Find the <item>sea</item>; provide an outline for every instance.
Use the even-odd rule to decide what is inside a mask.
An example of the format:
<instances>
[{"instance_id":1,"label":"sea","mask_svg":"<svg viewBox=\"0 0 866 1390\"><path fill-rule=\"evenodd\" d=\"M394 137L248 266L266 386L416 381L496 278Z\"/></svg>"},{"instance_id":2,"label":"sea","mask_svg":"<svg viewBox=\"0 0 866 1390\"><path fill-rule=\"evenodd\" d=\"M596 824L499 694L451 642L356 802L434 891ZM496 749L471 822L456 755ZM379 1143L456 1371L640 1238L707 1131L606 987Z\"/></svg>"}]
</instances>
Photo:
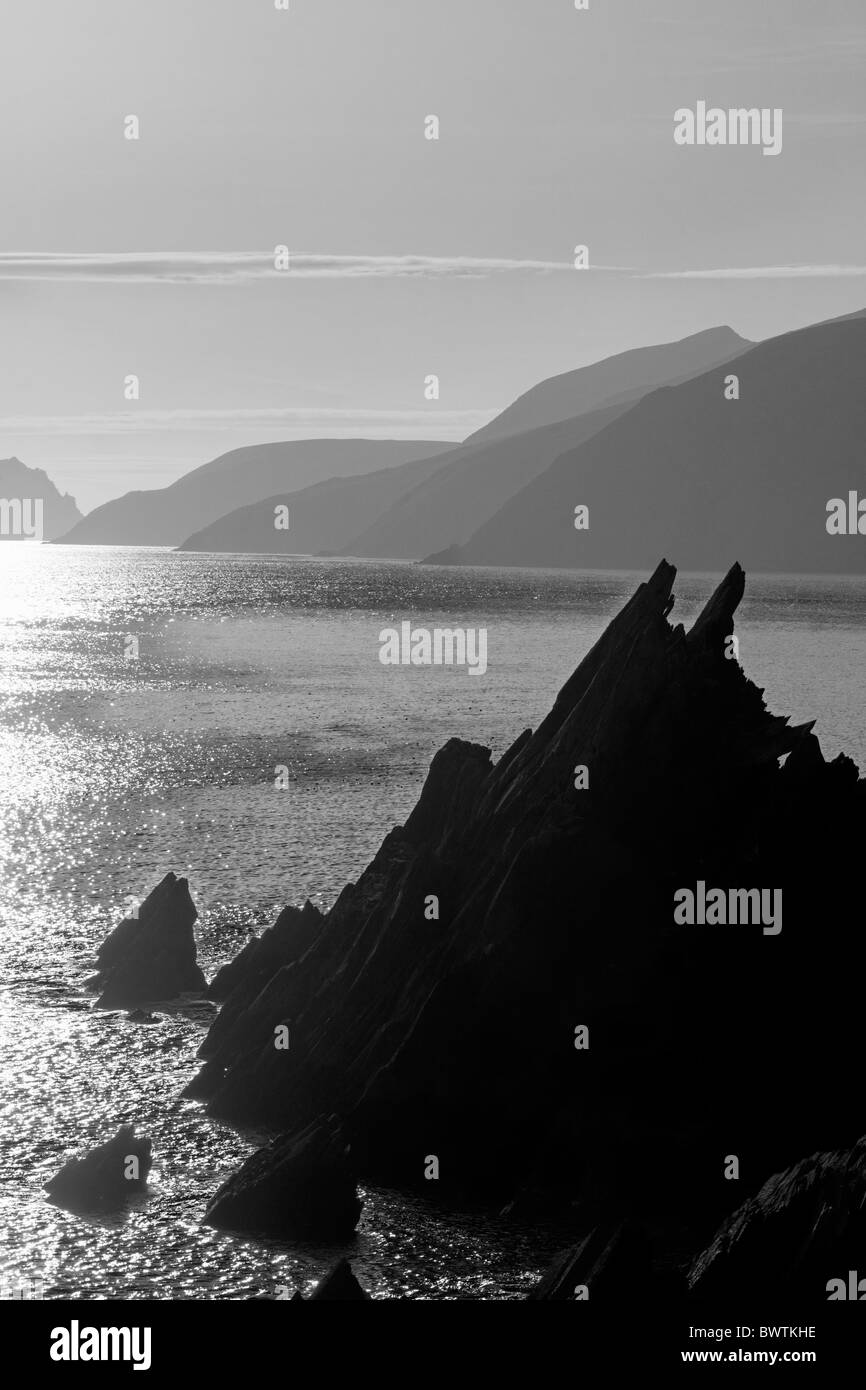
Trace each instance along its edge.
<instances>
[{"instance_id":1,"label":"sea","mask_svg":"<svg viewBox=\"0 0 866 1390\"><path fill-rule=\"evenodd\" d=\"M452 735L474 740L500 755L523 729L537 725L566 679L644 575L425 566L399 562L207 555L154 548L44 546L8 542L0 548L0 1294L40 1289L48 1299L247 1299L283 1287L308 1293L338 1256L348 1255L362 1284L376 1297L510 1299L522 1297L563 1242L562 1231L516 1227L488 1210L448 1215L431 1199L367 1187L357 1238L346 1246L324 1248L231 1235L201 1224L206 1204L219 1185L266 1136L213 1122L199 1103L180 1099L213 1010L202 1003L158 1009L152 1022L94 1009L85 983L101 938L170 870L188 877L196 906L199 961L209 976L288 903L329 906L414 806L432 755ZM866 769L866 579L751 575L737 620L740 660L774 713L814 720L826 757L844 752ZM147 1195L110 1219L86 1220L46 1202L42 1185L67 1159L110 1137L123 1121L152 1137L155 1158ZM486 629L487 670L477 677L465 667L382 665L380 633L408 619L414 626ZM690 622L721 575L678 575L673 621Z\"/></svg>"}]
</instances>

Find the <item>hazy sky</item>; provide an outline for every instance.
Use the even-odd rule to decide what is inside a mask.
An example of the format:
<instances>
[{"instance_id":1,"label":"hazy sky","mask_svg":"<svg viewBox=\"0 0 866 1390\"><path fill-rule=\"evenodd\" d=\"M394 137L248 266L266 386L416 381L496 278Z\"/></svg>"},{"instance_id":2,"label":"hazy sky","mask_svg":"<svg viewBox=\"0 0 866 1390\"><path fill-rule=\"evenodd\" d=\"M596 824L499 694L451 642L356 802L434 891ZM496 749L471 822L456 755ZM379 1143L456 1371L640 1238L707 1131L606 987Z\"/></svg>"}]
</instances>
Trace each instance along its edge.
<instances>
[{"instance_id":1,"label":"hazy sky","mask_svg":"<svg viewBox=\"0 0 866 1390\"><path fill-rule=\"evenodd\" d=\"M0 453L43 468L86 509L132 487L160 486L197 464L241 443L316 435L461 438L537 380L624 349L726 322L748 337L763 337L866 305L866 96L866 11L861 0L594 0L580 13L571 0L291 0L288 14L265 0L4 0L0 52L0 312ZM673 140L674 110L698 103L783 108L783 150L775 159L752 147L680 147ZM268 271L277 244L291 248L291 271ZM123 400L127 373L141 377L140 401ZM591 270L573 270L573 248L589 246ZM424 377L440 376L440 400L424 401ZM124 139L124 117L140 120L140 140ZM429 114L440 117L439 141L423 137Z\"/></svg>"}]
</instances>

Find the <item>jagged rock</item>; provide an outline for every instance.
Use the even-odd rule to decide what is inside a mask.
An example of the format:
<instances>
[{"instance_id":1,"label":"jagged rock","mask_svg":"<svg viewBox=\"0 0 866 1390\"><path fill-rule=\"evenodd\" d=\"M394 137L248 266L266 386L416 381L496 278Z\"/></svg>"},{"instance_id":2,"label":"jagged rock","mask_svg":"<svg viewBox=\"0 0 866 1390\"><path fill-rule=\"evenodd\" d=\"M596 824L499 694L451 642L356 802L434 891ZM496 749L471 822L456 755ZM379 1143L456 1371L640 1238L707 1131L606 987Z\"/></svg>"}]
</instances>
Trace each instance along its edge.
<instances>
[{"instance_id":1,"label":"jagged rock","mask_svg":"<svg viewBox=\"0 0 866 1390\"><path fill-rule=\"evenodd\" d=\"M59 1205L72 1208L112 1208L120 1205L126 1198L145 1189L151 1165L151 1139L136 1135L134 1124L123 1124L113 1138L92 1150L84 1158L69 1160L45 1186L50 1198Z\"/></svg>"},{"instance_id":2,"label":"jagged rock","mask_svg":"<svg viewBox=\"0 0 866 1390\"><path fill-rule=\"evenodd\" d=\"M356 1192L355 1177L345 1151L345 1143L334 1121L321 1120L297 1136L280 1138L253 1154L219 1190L207 1208L204 1221L215 1226L242 1231L266 1231L289 1238L339 1241L352 1236L363 1206Z\"/></svg>"},{"instance_id":3,"label":"jagged rock","mask_svg":"<svg viewBox=\"0 0 866 1390\"><path fill-rule=\"evenodd\" d=\"M260 936L249 940L236 957L219 970L207 990L208 998L221 1002L233 994L238 1003L243 996L250 1000L279 968L300 957L314 940L323 915L309 900L301 910L291 906L284 908L273 925Z\"/></svg>"},{"instance_id":4,"label":"jagged rock","mask_svg":"<svg viewBox=\"0 0 866 1390\"><path fill-rule=\"evenodd\" d=\"M369 1301L369 1295L362 1287L356 1277L348 1260L344 1258L337 1262L320 1283L307 1301Z\"/></svg>"},{"instance_id":5,"label":"jagged rock","mask_svg":"<svg viewBox=\"0 0 866 1390\"><path fill-rule=\"evenodd\" d=\"M231 998L231 1007L220 1010L199 1050L199 1056L210 1059L182 1092L185 1098L208 1098L224 1079L225 1069L219 1058L233 1050L239 1033L245 1025L248 1010L258 995L281 970L300 958L316 939L323 917L314 904L307 902L302 910L288 905L279 915L276 922L259 937L248 941L236 957L218 971L208 989L208 997L216 1001Z\"/></svg>"},{"instance_id":6,"label":"jagged rock","mask_svg":"<svg viewBox=\"0 0 866 1390\"><path fill-rule=\"evenodd\" d=\"M263 1195L269 1170L326 1114L338 1116L357 1178L452 1199L471 1193L498 1205L530 1191L675 1233L688 1249L705 1240L758 1179L807 1152L848 1142L860 1105L837 1058L860 1055L860 994L866 956L862 931L862 846L866 824L866 787L847 758L826 764L809 723L796 726L767 712L761 693L725 653L746 578L738 565L730 570L689 632L669 623L675 569L662 561L584 657L536 731L524 731L495 765L486 749L453 738L435 757L417 806L403 827L392 830L357 883L346 886L306 950L251 988L232 989L202 1049L208 1065L197 1081L211 1113L233 1121L279 1125L288 1135L251 1164ZM683 926L674 921L675 892L700 880L710 887L782 889L784 929L770 937L760 926ZM280 1203L261 1196L255 1218L280 1221ZM741 1183L724 1181L724 1158L742 1155ZM291 1047L274 1048L274 1028L290 1024ZM439 1182L423 1178L428 1155L439 1158ZM575 1048L575 1029L589 1028L589 1048ZM588 768L588 788L574 786L577 766Z\"/></svg>"},{"instance_id":7,"label":"jagged rock","mask_svg":"<svg viewBox=\"0 0 866 1390\"><path fill-rule=\"evenodd\" d=\"M806 1307L829 1298L828 1283L841 1278L847 1287L851 1269L866 1280L866 1135L850 1148L828 1153L816 1153L772 1177L725 1222L709 1245L694 1259L687 1275L691 1295L712 1300L735 1298L765 1303L769 1298L802 1299Z\"/></svg>"},{"instance_id":8,"label":"jagged rock","mask_svg":"<svg viewBox=\"0 0 866 1390\"><path fill-rule=\"evenodd\" d=\"M173 998L183 993L204 991L206 981L196 962L196 948L193 925L198 914L190 896L187 880L168 873L139 907L137 916L124 919L105 939L97 951L98 972L87 984L102 991L96 1007L113 1008Z\"/></svg>"},{"instance_id":9,"label":"jagged rock","mask_svg":"<svg viewBox=\"0 0 866 1390\"><path fill-rule=\"evenodd\" d=\"M254 1296L251 1301L369 1301L370 1296L362 1287L354 1274L350 1262L345 1258L341 1258L324 1276L307 1300L297 1289L291 1296L267 1294Z\"/></svg>"},{"instance_id":10,"label":"jagged rock","mask_svg":"<svg viewBox=\"0 0 866 1390\"><path fill-rule=\"evenodd\" d=\"M224 1076L224 1068L215 1062L211 1061L205 1063L199 1071L182 1091L182 1097L188 1099L205 1099L217 1088Z\"/></svg>"},{"instance_id":11,"label":"jagged rock","mask_svg":"<svg viewBox=\"0 0 866 1390\"><path fill-rule=\"evenodd\" d=\"M575 1300L580 1290L580 1301L598 1302L633 1301L648 1289L651 1277L650 1246L641 1231L622 1225L615 1228L597 1227L575 1246L558 1256L538 1284L526 1297L530 1300Z\"/></svg>"}]
</instances>

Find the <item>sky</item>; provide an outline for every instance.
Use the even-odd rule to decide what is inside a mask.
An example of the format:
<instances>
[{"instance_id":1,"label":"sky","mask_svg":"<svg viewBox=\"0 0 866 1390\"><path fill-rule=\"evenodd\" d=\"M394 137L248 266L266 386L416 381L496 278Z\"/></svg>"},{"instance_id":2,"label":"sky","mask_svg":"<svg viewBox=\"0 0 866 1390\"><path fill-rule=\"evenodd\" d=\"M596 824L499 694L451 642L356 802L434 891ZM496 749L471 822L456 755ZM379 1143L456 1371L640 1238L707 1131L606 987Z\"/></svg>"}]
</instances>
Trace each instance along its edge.
<instances>
[{"instance_id":1,"label":"sky","mask_svg":"<svg viewBox=\"0 0 866 1390\"><path fill-rule=\"evenodd\" d=\"M270 440L320 436L461 439L537 381L627 349L726 323L748 338L763 338L866 306L866 13L861 0L657 0L592 0L583 12L570 0L290 0L287 12L263 0L4 0L0 54L0 453L42 468L86 510L129 489L159 487L229 448ZM681 146L673 141L674 112L704 100L711 106L783 109L783 148L775 158L754 147ZM574 246L587 245L590 269L574 269ZM274 269L276 246L289 247L289 270ZM425 399L425 378L439 376L439 399ZM139 400L124 398L128 375L139 377ZM439 140L424 138L429 115L439 119ZM129 115L139 118L139 139L124 138Z\"/></svg>"}]
</instances>

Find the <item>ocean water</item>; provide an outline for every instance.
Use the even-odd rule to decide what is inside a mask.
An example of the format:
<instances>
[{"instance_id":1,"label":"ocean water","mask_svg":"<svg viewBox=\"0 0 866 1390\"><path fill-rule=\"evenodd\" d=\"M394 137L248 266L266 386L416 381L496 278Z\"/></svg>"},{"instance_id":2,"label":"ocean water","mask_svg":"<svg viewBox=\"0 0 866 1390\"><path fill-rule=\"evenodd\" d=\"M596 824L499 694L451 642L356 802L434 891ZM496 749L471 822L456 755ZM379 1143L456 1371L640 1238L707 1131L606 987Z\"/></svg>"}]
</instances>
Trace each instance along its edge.
<instances>
[{"instance_id":1,"label":"ocean water","mask_svg":"<svg viewBox=\"0 0 866 1390\"><path fill-rule=\"evenodd\" d=\"M430 1201L369 1189L356 1241L328 1250L241 1238L201 1226L206 1199L261 1137L209 1121L199 1104L180 1100L210 1015L206 1006L160 1012L155 1024L136 1023L123 1013L94 1012L83 986L101 937L170 869L188 876L200 916L196 929L202 966L209 975L288 902L328 906L413 806L433 752L452 734L472 739L500 754L523 728L536 725L569 674L642 576L424 567L398 563L178 554L158 549L0 546L0 1276L15 1284L42 1279L47 1297L241 1298L285 1284L307 1290L339 1253L347 1253L366 1288L380 1296L510 1298L525 1292L562 1239L553 1231L514 1230L484 1212L450 1217ZM775 713L814 719L827 756L844 750L866 769L866 581L857 578L750 577L737 622L741 661ZM107 1137L126 1119L153 1138L156 1157L148 1195L119 1219L90 1223L46 1203L40 1187L66 1159ZM379 660L379 631L409 618L415 625L487 628L489 668L479 678L458 667L384 667ZM673 618L689 622L720 576L681 576ZM274 787L279 765L289 769L289 788Z\"/></svg>"}]
</instances>

